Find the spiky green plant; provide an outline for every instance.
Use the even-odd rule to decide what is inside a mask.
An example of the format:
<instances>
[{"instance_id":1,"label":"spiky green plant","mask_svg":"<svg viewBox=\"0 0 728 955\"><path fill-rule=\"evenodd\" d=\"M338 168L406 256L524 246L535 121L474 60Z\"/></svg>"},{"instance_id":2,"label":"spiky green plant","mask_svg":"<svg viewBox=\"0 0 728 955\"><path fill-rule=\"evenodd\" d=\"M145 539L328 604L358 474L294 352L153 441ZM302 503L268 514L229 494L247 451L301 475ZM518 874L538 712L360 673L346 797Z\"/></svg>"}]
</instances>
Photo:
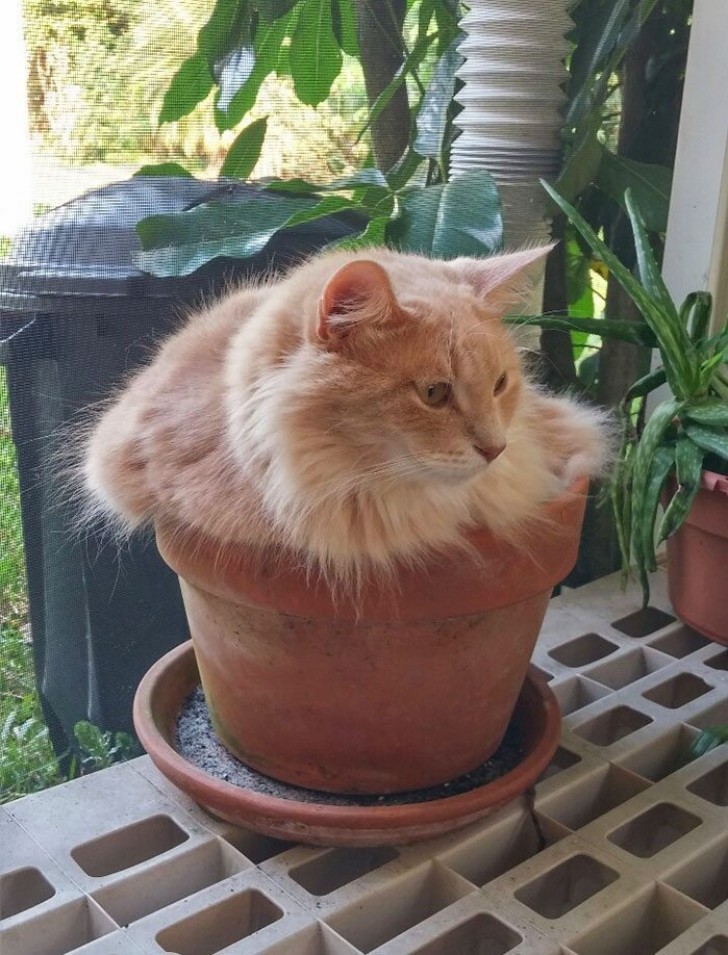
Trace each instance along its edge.
<instances>
[{"instance_id":1,"label":"spiky green plant","mask_svg":"<svg viewBox=\"0 0 728 955\"><path fill-rule=\"evenodd\" d=\"M638 277L633 274L613 253L578 212L545 182L546 191L587 243L595 257L600 259L634 302L645 324L594 319L536 317L519 320L545 327L576 329L605 338L618 338L657 349L661 365L630 387L621 406L623 430L618 458L610 487L625 571L634 566L640 577L645 605L649 598L649 572L656 570L656 547L681 528L700 486L704 458L709 454L728 464L728 376L724 366L728 358L728 327L717 334L710 334L711 296L705 292L690 293L680 308L675 304L662 278L641 215L629 190L624 197L636 248ZM638 412L647 395L666 384L671 394L655 406L641 431L637 429ZM659 502L672 475L676 481L658 525Z\"/></svg>"}]
</instances>

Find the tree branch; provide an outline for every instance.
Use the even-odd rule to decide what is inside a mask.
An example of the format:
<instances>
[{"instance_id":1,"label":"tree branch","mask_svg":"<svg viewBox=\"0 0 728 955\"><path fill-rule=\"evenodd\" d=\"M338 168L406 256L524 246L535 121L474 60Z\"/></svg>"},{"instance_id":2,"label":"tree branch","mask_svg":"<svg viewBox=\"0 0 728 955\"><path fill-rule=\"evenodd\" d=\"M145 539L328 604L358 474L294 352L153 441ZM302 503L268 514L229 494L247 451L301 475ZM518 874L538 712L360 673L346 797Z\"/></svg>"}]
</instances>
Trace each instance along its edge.
<instances>
[{"instance_id":1,"label":"tree branch","mask_svg":"<svg viewBox=\"0 0 728 955\"><path fill-rule=\"evenodd\" d=\"M403 46L402 31L406 10L406 0L356 0L357 27L362 67L368 100L370 107L393 80L403 62ZM378 167L385 172L393 166L405 151L409 143L410 125L410 113L406 84L403 83L371 127L375 159Z\"/></svg>"}]
</instances>

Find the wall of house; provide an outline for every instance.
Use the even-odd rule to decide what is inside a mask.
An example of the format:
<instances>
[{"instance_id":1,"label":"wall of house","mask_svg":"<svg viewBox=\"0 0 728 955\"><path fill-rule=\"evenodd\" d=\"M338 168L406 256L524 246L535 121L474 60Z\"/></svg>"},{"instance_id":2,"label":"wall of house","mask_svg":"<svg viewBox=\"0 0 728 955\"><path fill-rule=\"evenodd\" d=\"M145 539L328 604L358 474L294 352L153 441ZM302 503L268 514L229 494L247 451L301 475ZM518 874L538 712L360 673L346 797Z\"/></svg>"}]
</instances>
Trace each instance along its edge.
<instances>
[{"instance_id":1,"label":"wall of house","mask_svg":"<svg viewBox=\"0 0 728 955\"><path fill-rule=\"evenodd\" d=\"M679 302L692 290L709 289L715 297L714 324L716 332L724 323L728 314L728 98L728 59L725 52L725 38L728 34L728 4L723 0L695 0L693 25L691 35L663 269L665 279L673 295Z\"/></svg>"}]
</instances>

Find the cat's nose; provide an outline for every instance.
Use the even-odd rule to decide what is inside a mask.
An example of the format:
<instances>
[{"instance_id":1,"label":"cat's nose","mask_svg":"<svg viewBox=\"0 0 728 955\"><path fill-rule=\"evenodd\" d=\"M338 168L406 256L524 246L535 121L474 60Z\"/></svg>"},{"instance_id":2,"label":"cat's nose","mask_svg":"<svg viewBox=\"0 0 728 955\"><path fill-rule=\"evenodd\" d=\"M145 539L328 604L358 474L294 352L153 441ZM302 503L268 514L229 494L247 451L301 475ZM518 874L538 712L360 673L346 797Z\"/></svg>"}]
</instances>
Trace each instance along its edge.
<instances>
[{"instance_id":1,"label":"cat's nose","mask_svg":"<svg viewBox=\"0 0 728 955\"><path fill-rule=\"evenodd\" d=\"M483 457L486 461L490 463L496 459L505 449L505 443L480 446L475 443L473 446L476 452Z\"/></svg>"}]
</instances>

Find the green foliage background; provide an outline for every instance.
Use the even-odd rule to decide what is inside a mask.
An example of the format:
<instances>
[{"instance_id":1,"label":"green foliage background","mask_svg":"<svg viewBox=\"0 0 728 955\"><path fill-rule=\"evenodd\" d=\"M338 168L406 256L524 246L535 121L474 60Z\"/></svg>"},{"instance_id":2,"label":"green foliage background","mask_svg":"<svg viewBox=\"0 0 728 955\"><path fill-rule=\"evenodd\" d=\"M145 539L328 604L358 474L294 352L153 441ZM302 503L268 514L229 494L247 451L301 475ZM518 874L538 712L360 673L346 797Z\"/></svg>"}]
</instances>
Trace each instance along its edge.
<instances>
[{"instance_id":1,"label":"green foliage background","mask_svg":"<svg viewBox=\"0 0 728 955\"><path fill-rule=\"evenodd\" d=\"M31 126L38 148L67 163L77 165L100 163L145 164L171 159L184 162L194 173L217 175L235 135L234 126L229 132L216 126L210 106L211 96L206 94L192 112L160 126L168 82L195 47L196 36L210 12L206 0L23 0L29 65L28 83ZM259 100L250 118L269 116L267 143L257 175L317 175L320 179L347 173L360 165L368 149L365 143L357 144L355 129L364 122L365 100L361 72L355 59L347 56L327 101L316 108L301 108L291 80L268 77L260 83Z\"/></svg>"}]
</instances>

